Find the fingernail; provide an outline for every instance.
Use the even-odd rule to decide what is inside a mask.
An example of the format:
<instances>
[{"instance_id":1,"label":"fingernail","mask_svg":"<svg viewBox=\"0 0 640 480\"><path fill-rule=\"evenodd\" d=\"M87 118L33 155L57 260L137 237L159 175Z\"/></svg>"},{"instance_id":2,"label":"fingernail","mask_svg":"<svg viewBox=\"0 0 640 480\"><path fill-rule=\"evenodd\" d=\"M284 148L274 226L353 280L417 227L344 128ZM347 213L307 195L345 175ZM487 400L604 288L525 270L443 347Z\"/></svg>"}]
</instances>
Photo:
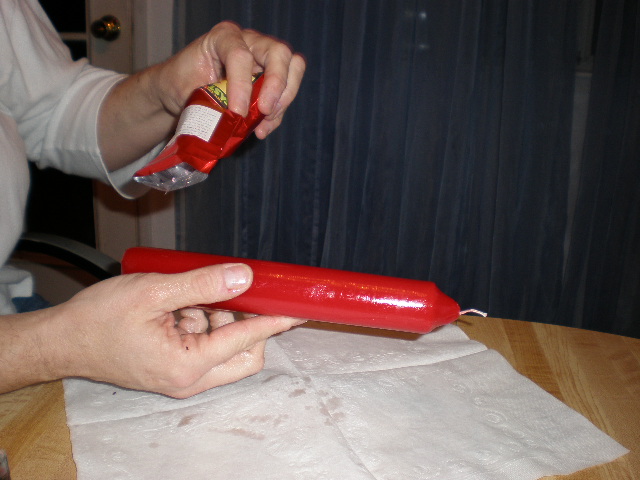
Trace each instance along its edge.
<instances>
[{"instance_id":1,"label":"fingernail","mask_svg":"<svg viewBox=\"0 0 640 480\"><path fill-rule=\"evenodd\" d=\"M228 265L224 270L224 281L227 288L232 291L242 290L249 284L251 275L248 267L242 264Z\"/></svg>"},{"instance_id":2,"label":"fingernail","mask_svg":"<svg viewBox=\"0 0 640 480\"><path fill-rule=\"evenodd\" d=\"M238 114L244 117L248 114L249 109L250 99L248 98L236 99L233 106L230 106L230 110L237 114Z\"/></svg>"}]
</instances>

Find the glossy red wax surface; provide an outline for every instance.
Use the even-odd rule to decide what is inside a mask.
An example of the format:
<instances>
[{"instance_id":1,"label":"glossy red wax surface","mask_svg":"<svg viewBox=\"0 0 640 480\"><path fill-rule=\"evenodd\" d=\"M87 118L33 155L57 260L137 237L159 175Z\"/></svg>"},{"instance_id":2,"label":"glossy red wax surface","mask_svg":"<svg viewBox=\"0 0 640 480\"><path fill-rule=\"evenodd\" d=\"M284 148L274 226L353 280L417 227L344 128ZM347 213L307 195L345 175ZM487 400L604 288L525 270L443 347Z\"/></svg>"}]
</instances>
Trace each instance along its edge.
<instances>
[{"instance_id":1,"label":"glossy red wax surface","mask_svg":"<svg viewBox=\"0 0 640 480\"><path fill-rule=\"evenodd\" d=\"M206 306L213 308L268 315L282 315L329 322L419 333L427 333L439 326L450 323L459 317L460 309L457 303L440 291L433 282L406 279L282 263L142 247L128 249L122 260L123 273L151 272L176 273L214 264L227 263L245 263L252 268L254 275L253 284L247 292L231 300Z\"/></svg>"}]
</instances>

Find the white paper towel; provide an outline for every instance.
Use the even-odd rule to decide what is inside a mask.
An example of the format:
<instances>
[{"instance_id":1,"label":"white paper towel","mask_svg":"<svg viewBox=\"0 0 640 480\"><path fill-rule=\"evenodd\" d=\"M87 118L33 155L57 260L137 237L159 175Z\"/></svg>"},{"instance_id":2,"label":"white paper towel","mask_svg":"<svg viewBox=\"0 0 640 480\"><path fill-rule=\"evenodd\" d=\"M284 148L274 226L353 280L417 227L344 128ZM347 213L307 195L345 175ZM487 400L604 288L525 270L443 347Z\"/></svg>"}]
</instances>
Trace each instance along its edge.
<instances>
[{"instance_id":1,"label":"white paper towel","mask_svg":"<svg viewBox=\"0 0 640 480\"><path fill-rule=\"evenodd\" d=\"M64 381L67 415L79 480L116 479L238 479L319 480L502 479L527 480L555 474L566 474L617 458L628 451L568 407L519 374L497 353L470 339L458 327L450 325L423 336L375 332L347 333L329 328L297 328L268 341L265 370L252 377L182 400L76 379Z\"/></svg>"}]
</instances>

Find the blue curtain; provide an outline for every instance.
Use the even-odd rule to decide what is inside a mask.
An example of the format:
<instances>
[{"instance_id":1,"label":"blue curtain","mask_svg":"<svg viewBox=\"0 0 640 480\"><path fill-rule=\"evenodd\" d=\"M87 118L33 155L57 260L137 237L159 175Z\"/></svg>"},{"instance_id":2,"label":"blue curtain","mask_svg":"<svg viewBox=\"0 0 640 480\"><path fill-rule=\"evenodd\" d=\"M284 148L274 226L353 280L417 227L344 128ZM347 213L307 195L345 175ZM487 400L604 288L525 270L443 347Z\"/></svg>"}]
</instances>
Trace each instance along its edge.
<instances>
[{"instance_id":1,"label":"blue curtain","mask_svg":"<svg viewBox=\"0 0 640 480\"><path fill-rule=\"evenodd\" d=\"M640 9L637 1L604 1L598 31L585 140L579 166L579 184L574 221L568 227L570 241L560 303L556 316L556 322L572 322L584 328L624 334L640 338L640 53Z\"/></svg>"},{"instance_id":2,"label":"blue curtain","mask_svg":"<svg viewBox=\"0 0 640 480\"><path fill-rule=\"evenodd\" d=\"M478 308L494 316L563 324L638 335L639 270L638 189L631 185L638 177L638 121L637 88L639 42L637 2L611 2L613 12L600 15L599 47L604 44L594 68L602 68L602 89L595 71L584 152L579 165L579 186L575 201L570 202L569 188L577 169L571 165L572 118L576 69L578 2L457 0L453 2L337 0L299 1L236 0L232 1L176 1L177 48L182 46L226 18L287 40L307 57L308 67L303 86L282 127L263 142L249 140L233 157L220 162L207 181L179 193L178 246L183 249L432 280L465 308ZM608 260L608 254L620 254L614 263ZM619 39L604 40L609 33Z\"/></svg>"}]
</instances>

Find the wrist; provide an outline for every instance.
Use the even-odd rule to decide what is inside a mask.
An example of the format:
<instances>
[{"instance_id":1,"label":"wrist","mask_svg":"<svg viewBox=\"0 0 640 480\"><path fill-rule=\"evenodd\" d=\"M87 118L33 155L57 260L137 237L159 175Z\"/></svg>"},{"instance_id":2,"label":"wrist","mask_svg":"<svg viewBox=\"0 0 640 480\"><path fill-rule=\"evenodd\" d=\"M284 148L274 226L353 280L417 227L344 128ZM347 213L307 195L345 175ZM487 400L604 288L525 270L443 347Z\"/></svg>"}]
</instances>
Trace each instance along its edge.
<instances>
[{"instance_id":1,"label":"wrist","mask_svg":"<svg viewBox=\"0 0 640 480\"><path fill-rule=\"evenodd\" d=\"M146 77L149 94L153 95L156 102L161 105L165 112L177 119L182 112L190 95L195 87L192 84L193 80L193 76L185 77L178 71L183 65L176 65L174 60L168 60L162 63L147 69L143 72Z\"/></svg>"},{"instance_id":2,"label":"wrist","mask_svg":"<svg viewBox=\"0 0 640 480\"><path fill-rule=\"evenodd\" d=\"M163 68L163 64L159 64L147 68L133 75L131 79L136 82L136 87L131 91L135 93L133 98L138 98L145 106L144 110L148 116L153 116L163 114L176 115L169 107L166 102L167 94L167 86L164 85L162 72Z\"/></svg>"},{"instance_id":3,"label":"wrist","mask_svg":"<svg viewBox=\"0 0 640 480\"><path fill-rule=\"evenodd\" d=\"M101 153L107 167L111 172L121 168L140 158L161 142L169 137L174 130L177 119L163 102L163 95L160 90L159 66L155 66L128 77L114 87L104 101L101 107L98 124L98 141Z\"/></svg>"},{"instance_id":4,"label":"wrist","mask_svg":"<svg viewBox=\"0 0 640 480\"><path fill-rule=\"evenodd\" d=\"M53 317L55 317L54 307L34 312L4 316L0 317L0 364L2 368L0 372L0 393L17 389L29 385L58 379L63 377L66 373L59 367L66 362L60 362L65 351L56 339L60 337L55 332Z\"/></svg>"},{"instance_id":5,"label":"wrist","mask_svg":"<svg viewBox=\"0 0 640 480\"><path fill-rule=\"evenodd\" d=\"M63 324L61 320L61 307L57 306L33 312L32 326L29 332L28 346L33 353L34 363L37 368L34 368L35 373L40 377L36 381L50 381L60 379L66 376L67 372L62 367L67 364L66 355L66 347L62 330Z\"/></svg>"}]
</instances>

